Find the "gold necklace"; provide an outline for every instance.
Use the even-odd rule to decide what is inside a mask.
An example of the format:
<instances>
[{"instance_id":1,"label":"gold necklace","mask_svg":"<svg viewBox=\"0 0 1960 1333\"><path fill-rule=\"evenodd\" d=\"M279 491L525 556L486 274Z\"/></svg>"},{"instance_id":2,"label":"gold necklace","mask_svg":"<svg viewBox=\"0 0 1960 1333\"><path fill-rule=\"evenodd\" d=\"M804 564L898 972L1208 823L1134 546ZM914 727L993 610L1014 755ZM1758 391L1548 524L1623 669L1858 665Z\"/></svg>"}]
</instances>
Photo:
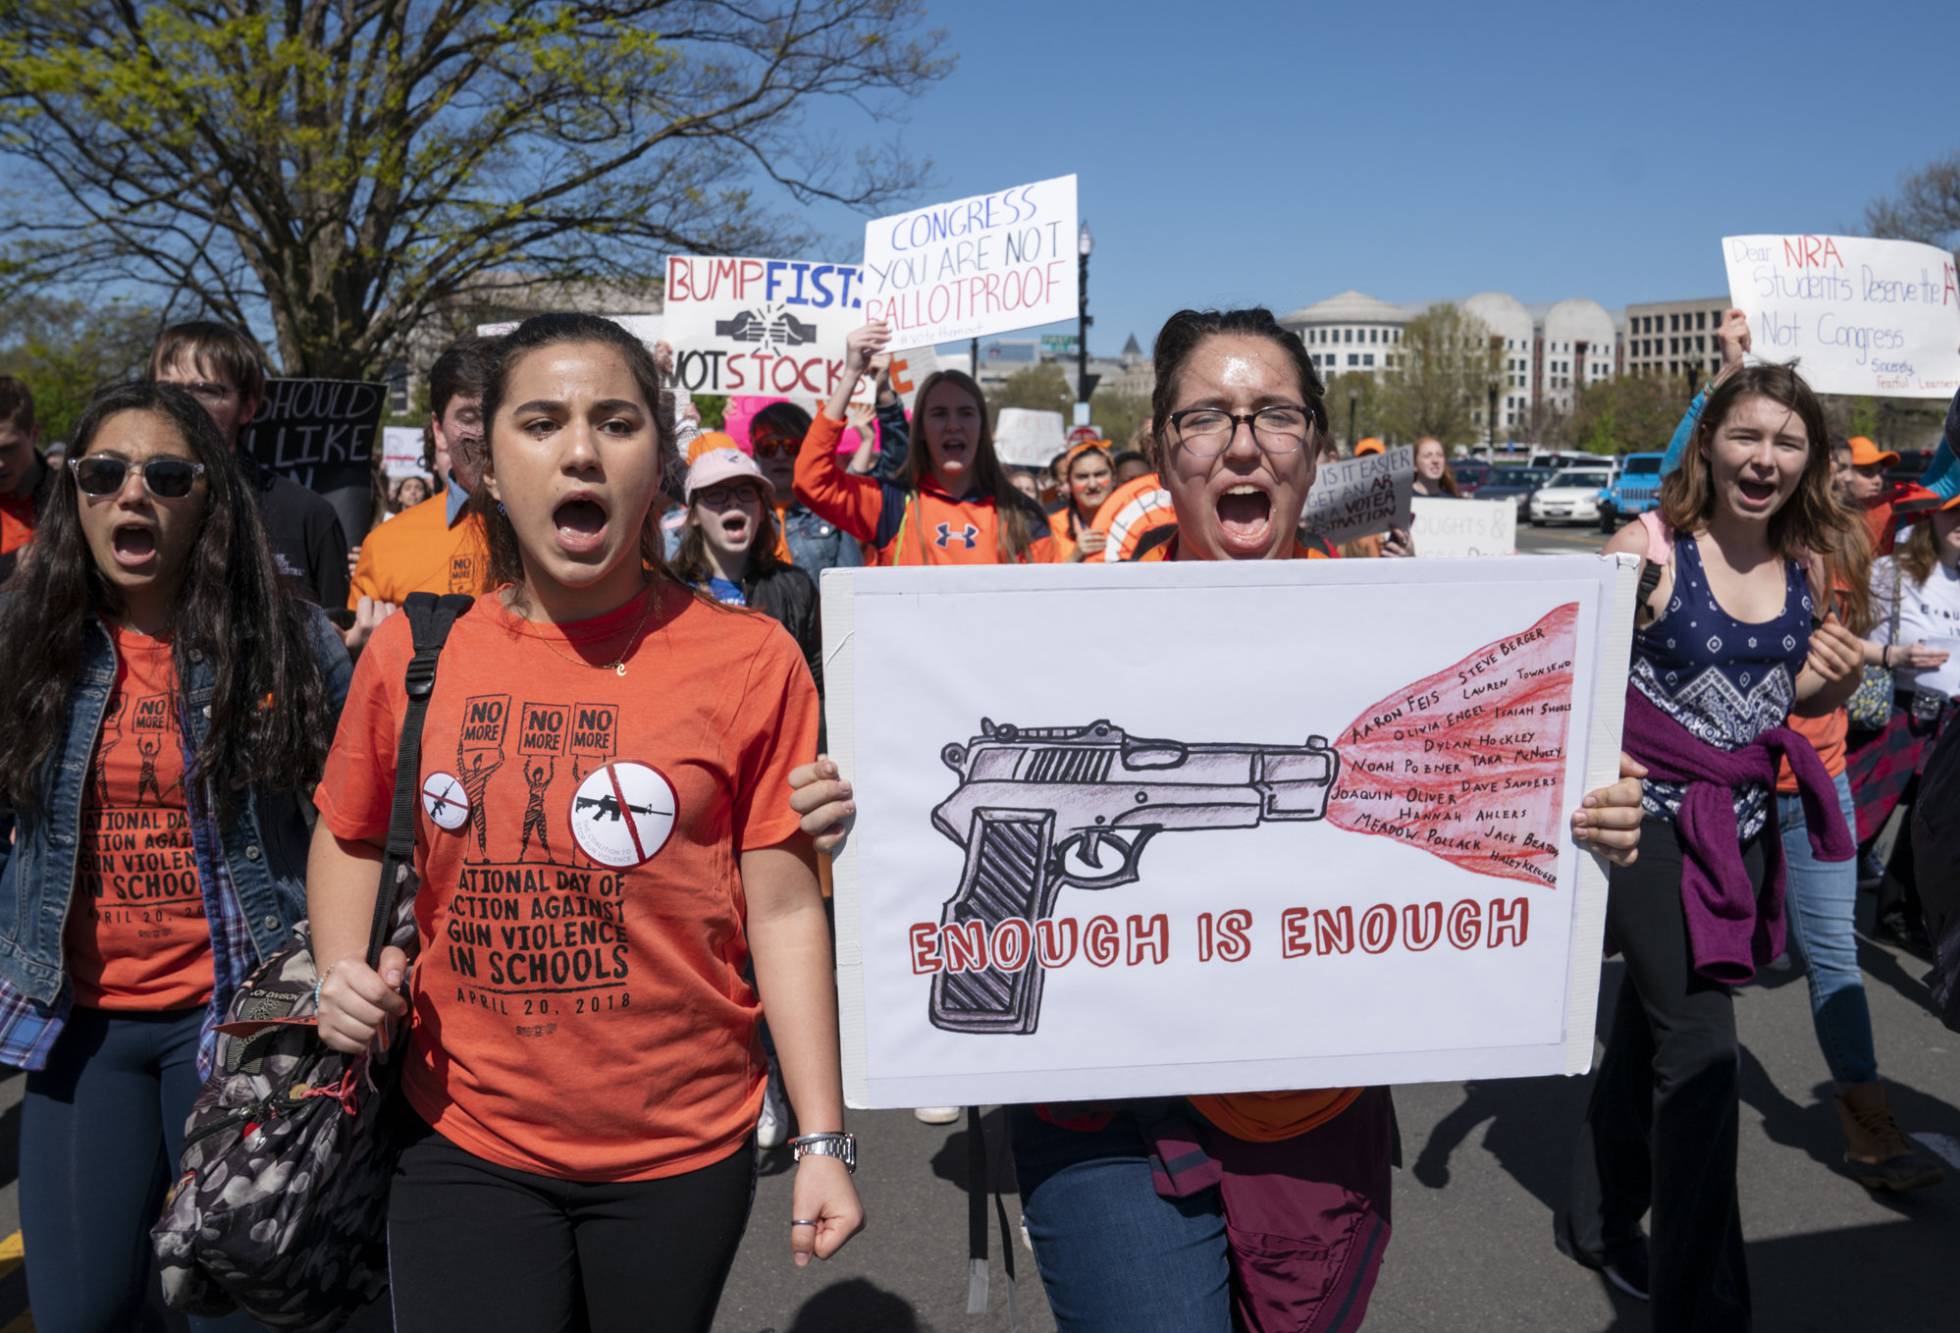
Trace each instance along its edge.
<instances>
[{"instance_id":1,"label":"gold necklace","mask_svg":"<svg viewBox=\"0 0 1960 1333\"><path fill-rule=\"evenodd\" d=\"M650 614L657 590L650 584L644 587L646 604L638 621L634 626L618 656L610 663L594 664L581 657L565 653L549 637L520 629L514 631L525 637L530 637L541 643L556 655L576 665L594 669L610 669L618 676L623 678L628 674L625 659L637 642Z\"/></svg>"}]
</instances>

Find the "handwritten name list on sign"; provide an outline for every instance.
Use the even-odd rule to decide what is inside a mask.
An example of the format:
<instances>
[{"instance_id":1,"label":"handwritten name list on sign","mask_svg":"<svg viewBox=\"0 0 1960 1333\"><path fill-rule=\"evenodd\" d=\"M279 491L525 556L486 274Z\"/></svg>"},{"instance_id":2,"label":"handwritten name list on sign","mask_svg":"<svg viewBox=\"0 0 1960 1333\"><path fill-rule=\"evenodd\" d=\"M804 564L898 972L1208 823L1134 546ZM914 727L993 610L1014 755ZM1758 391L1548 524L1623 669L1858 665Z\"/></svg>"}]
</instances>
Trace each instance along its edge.
<instances>
[{"instance_id":1,"label":"handwritten name list on sign","mask_svg":"<svg viewBox=\"0 0 1960 1333\"><path fill-rule=\"evenodd\" d=\"M1330 542L1340 542L1386 532L1392 527L1407 530L1411 525L1414 467L1412 446L1401 446L1384 452L1347 459L1319 468L1309 494L1302 522L1303 527Z\"/></svg>"},{"instance_id":2,"label":"handwritten name list on sign","mask_svg":"<svg viewBox=\"0 0 1960 1333\"><path fill-rule=\"evenodd\" d=\"M1960 388L1960 283L1952 253L1916 242L1837 236L1726 236L1722 241L1733 306L1749 315L1755 357L1772 361L1800 360L1799 372L1818 393L1945 398Z\"/></svg>"},{"instance_id":3,"label":"handwritten name list on sign","mask_svg":"<svg viewBox=\"0 0 1960 1333\"><path fill-rule=\"evenodd\" d=\"M845 338L851 329L864 322L861 271L855 265L774 259L671 256L667 267L662 332L676 350L676 378L689 392L826 400L842 373ZM869 395L868 383L859 384L861 396Z\"/></svg>"},{"instance_id":4,"label":"handwritten name list on sign","mask_svg":"<svg viewBox=\"0 0 1960 1333\"><path fill-rule=\"evenodd\" d=\"M900 349L980 337L1075 318L1080 308L1076 275L1078 218L1077 177L1068 175L874 220L865 227L865 318L893 325L893 345Z\"/></svg>"}]
</instances>

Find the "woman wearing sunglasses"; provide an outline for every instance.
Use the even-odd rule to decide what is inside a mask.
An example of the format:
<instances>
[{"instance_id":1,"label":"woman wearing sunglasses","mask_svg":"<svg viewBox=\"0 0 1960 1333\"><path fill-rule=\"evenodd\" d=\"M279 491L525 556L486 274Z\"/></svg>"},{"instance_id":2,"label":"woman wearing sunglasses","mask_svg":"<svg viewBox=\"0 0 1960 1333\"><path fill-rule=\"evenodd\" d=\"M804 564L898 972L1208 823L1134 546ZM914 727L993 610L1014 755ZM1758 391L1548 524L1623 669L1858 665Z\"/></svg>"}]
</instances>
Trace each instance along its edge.
<instances>
[{"instance_id":1,"label":"woman wearing sunglasses","mask_svg":"<svg viewBox=\"0 0 1960 1333\"><path fill-rule=\"evenodd\" d=\"M813 418L802 408L786 400L768 404L751 419L748 432L751 452L760 471L773 489L780 525L795 565L816 580L825 568L862 566L863 556L859 541L801 503L794 491L795 462L801 443L810 430ZM909 423L889 378L890 355L875 357L870 369L876 380L877 447L875 461L869 458L868 438L853 458L851 471L861 475L868 471L882 482L896 479L904 467L909 445ZM860 457L871 467L859 466Z\"/></svg>"},{"instance_id":2,"label":"woman wearing sunglasses","mask_svg":"<svg viewBox=\"0 0 1960 1333\"><path fill-rule=\"evenodd\" d=\"M319 774L350 674L346 653L323 613L288 594L268 548L257 508L208 412L175 385L138 384L104 390L85 411L30 560L0 600L0 802L16 807L19 830L0 871L0 1060L28 1070L21 1116L20 1201L28 1283L38 1327L53 1329L135 1328L145 1301L148 1231L180 1152L184 1121L212 1057L214 1026L246 973L283 942L304 911L303 877L309 837L299 794ZM192 1319L198 1330L252 1325Z\"/></svg>"}]
</instances>

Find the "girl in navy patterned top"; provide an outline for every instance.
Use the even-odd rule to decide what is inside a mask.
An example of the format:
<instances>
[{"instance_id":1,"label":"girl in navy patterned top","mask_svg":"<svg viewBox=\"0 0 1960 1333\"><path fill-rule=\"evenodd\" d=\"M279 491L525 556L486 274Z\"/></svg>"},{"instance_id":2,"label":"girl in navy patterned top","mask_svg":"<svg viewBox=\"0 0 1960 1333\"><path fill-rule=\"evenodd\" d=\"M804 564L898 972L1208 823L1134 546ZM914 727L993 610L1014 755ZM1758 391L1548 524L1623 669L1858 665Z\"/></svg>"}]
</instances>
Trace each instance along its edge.
<instances>
[{"instance_id":1,"label":"girl in navy patterned top","mask_svg":"<svg viewBox=\"0 0 1960 1333\"><path fill-rule=\"evenodd\" d=\"M1751 1312L1736 1194L1738 1054L1731 991L1697 950L1718 928L1762 940L1779 938L1781 847L1769 795L1776 762L1770 757L1763 781L1647 781L1638 860L1612 872L1607 939L1624 957L1625 974L1606 1051L1595 1078L1568 1199L1557 1230L1560 1248L1631 1294L1652 1299L1655 1328L1748 1333ZM1732 352L1681 461L1662 483L1659 523L1634 523L1605 548L1647 557L1629 692L1628 748L1650 766L1660 758L1636 748L1636 713L1684 772L1745 768L1739 753L1774 745L1823 774L1807 742L1784 726L1788 712L1829 712L1855 690L1862 653L1859 641L1833 618L1817 619L1823 583L1819 557L1835 549L1842 518L1829 488L1828 436L1821 405L1792 368L1741 365L1748 328L1734 311L1722 330ZM1723 814L1723 797L1708 785L1729 786L1740 847L1707 845L1709 805ZM1731 896L1712 901L1689 892L1718 861ZM1639 1221L1652 1208L1651 1258Z\"/></svg>"}]
</instances>

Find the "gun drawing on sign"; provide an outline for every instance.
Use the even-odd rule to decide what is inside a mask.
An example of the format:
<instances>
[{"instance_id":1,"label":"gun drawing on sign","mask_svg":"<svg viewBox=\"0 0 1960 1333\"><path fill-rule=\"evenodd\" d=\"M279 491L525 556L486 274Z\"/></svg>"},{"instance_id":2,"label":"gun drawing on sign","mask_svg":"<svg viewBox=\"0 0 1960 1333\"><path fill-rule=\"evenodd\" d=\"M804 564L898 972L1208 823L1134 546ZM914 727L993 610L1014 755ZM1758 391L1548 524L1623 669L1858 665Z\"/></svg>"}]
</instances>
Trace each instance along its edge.
<instances>
[{"instance_id":1,"label":"gun drawing on sign","mask_svg":"<svg viewBox=\"0 0 1960 1333\"><path fill-rule=\"evenodd\" d=\"M1080 727L1023 729L982 719L982 735L942 750L942 759L961 779L957 790L932 812L933 825L966 851L959 888L942 910L943 927L977 923L989 933L1002 920L1018 918L1033 926L1052 917L1064 886L1097 891L1137 882L1143 849L1159 832L1251 828L1272 820L1320 820L1339 773L1339 758L1324 737L1310 736L1305 746L1194 744L1132 737L1106 720ZM945 1031L1030 1034L1038 1026L1045 969L1033 960L1014 972L997 969L937 973L932 980L929 1020Z\"/></svg>"}]
</instances>

